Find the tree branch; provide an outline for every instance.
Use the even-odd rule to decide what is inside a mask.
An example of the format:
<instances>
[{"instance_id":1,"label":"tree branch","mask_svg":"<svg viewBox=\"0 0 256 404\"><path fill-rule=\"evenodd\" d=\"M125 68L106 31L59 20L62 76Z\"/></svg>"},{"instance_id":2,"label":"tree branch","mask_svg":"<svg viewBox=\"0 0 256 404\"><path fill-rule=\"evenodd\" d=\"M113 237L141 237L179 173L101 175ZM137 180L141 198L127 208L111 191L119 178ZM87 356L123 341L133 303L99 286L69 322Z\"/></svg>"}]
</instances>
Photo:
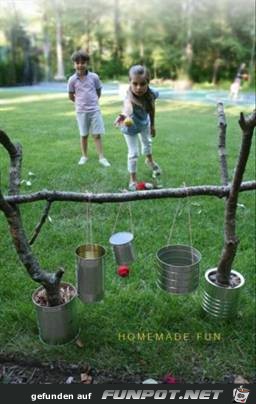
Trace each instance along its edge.
<instances>
[{"instance_id":1,"label":"tree branch","mask_svg":"<svg viewBox=\"0 0 256 404\"><path fill-rule=\"evenodd\" d=\"M225 186L205 185L197 186L174 188L165 188L156 190L152 190L132 192L106 193L80 193L74 192L52 191L44 190L28 194L8 196L5 197L6 202L18 204L29 203L37 201L46 200L52 202L58 201L63 202L78 202L103 203L126 202L131 201L170 198L180 198L198 196L215 196L219 198L228 197L230 190L230 185ZM256 181L249 181L241 183L240 192L248 191L256 189Z\"/></svg>"},{"instance_id":2,"label":"tree branch","mask_svg":"<svg viewBox=\"0 0 256 404\"><path fill-rule=\"evenodd\" d=\"M226 146L226 127L227 127L225 115L224 110L223 103L218 103L217 106L218 117L219 137L219 143L218 147L219 151L220 166L221 174L221 181L222 185L228 185L228 173L227 162L226 155L227 157Z\"/></svg>"},{"instance_id":3,"label":"tree branch","mask_svg":"<svg viewBox=\"0 0 256 404\"><path fill-rule=\"evenodd\" d=\"M14 145L10 140L6 133L0 129L0 142L8 152L10 160L9 179L9 194L11 195L18 194L19 192L20 178L22 159L22 150L21 145L17 144L18 145Z\"/></svg>"},{"instance_id":4,"label":"tree branch","mask_svg":"<svg viewBox=\"0 0 256 404\"><path fill-rule=\"evenodd\" d=\"M14 245L21 262L22 262L30 276L33 280L40 283L45 287L49 304L51 306L59 305L60 301L59 286L61 278L64 272L63 269L59 269L56 273L49 273L42 270L36 258L33 254L26 236L18 206L14 203L7 202L0 189L0 209L4 214L7 220ZM0 143L2 144L9 154L10 160L10 167L9 176L10 180L9 187L11 194L19 192L20 174L21 170L22 152L21 147L14 145L6 134L0 129Z\"/></svg>"},{"instance_id":5,"label":"tree branch","mask_svg":"<svg viewBox=\"0 0 256 404\"><path fill-rule=\"evenodd\" d=\"M224 236L225 234L224 246L220 260L217 269L217 283L224 285L228 285L233 262L239 241L236 235L236 214L237 204L240 187L243 177L250 151L254 129L256 125L256 110L249 117L245 118L241 112L239 124L242 130L242 141L233 179L231 184L230 191L226 204L224 223Z\"/></svg>"},{"instance_id":6,"label":"tree branch","mask_svg":"<svg viewBox=\"0 0 256 404\"><path fill-rule=\"evenodd\" d=\"M35 228L33 235L30 241L29 242L30 245L32 245L38 236L42 227L46 220L48 216L50 210L51 204L51 202L49 201L47 201L46 206L44 210L43 214L40 221Z\"/></svg>"}]
</instances>

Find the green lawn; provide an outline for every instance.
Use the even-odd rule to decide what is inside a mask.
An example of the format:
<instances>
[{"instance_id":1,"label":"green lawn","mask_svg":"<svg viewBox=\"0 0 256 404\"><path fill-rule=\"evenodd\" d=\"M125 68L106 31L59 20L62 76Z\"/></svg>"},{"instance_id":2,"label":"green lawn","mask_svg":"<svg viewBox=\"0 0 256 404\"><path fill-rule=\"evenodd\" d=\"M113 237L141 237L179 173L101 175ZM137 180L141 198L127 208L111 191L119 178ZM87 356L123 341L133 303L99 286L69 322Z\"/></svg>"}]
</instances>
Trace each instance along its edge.
<instances>
[{"instance_id":1,"label":"green lawn","mask_svg":"<svg viewBox=\"0 0 256 404\"><path fill-rule=\"evenodd\" d=\"M38 359L88 363L98 369L118 369L132 373L139 372L156 378L170 372L188 382L203 380L222 381L224 376L230 374L242 375L251 380L254 368L253 335L254 322L255 234L255 192L240 193L237 215L237 232L240 242L234 265L246 278L246 285L242 293L238 315L226 322L212 321L201 312L200 305L204 273L206 269L216 266L222 249L224 201L213 197L195 197L183 202L171 243L189 244L189 234L186 203L190 206L192 225L193 246L201 252L200 284L196 293L186 296L174 296L159 290L156 285L156 252L166 243L178 202L176 199L131 202L137 258L130 277L123 279L116 275L116 266L108 240L113 231L118 204L92 205L93 241L107 248L105 295L104 303L82 305L79 301L80 337L84 344L82 349L71 343L63 347L46 346L39 341L34 309L31 300L31 294L37 285L29 278L19 261L11 242L5 217L0 215L0 264L1 272L0 295L0 352ZM113 165L107 169L99 166L94 146L90 138L88 163L84 166L77 165L80 156L78 135L73 107L64 94L32 94L17 92L0 92L0 127L15 141L23 145L23 162L22 179L29 179L29 170L35 174L30 187L22 184L21 193L33 192L44 189L65 191L116 192L127 186L128 178L126 167L126 145L118 130L113 127L113 121L122 108L117 97L102 97L101 104L106 126L105 155ZM163 170L162 180L164 187L180 187L185 181L186 185L221 184L217 149L218 139L216 106L162 101L157 102L157 135L153 143L154 157ZM53 203L50 213L52 222L47 221L33 247L42 267L54 270L61 265L65 268L64 280L75 283L75 250L78 245L88 242L86 204L70 202ZM228 106L225 110L228 124L227 139L228 163L231 175L239 151L241 134L238 122L240 108ZM20 207L28 235L32 234L45 205L42 201ZM8 158L1 147L0 162L2 189L7 193ZM116 231L131 230L129 207L123 204L122 217L118 220ZM244 180L253 180L255 172L255 143L251 152ZM150 174L141 156L139 166L139 180L150 180ZM178 338L188 334L187 341L175 341L175 333ZM167 340L156 341L158 334L163 334ZM144 342L139 339L142 334L146 335Z\"/></svg>"}]
</instances>

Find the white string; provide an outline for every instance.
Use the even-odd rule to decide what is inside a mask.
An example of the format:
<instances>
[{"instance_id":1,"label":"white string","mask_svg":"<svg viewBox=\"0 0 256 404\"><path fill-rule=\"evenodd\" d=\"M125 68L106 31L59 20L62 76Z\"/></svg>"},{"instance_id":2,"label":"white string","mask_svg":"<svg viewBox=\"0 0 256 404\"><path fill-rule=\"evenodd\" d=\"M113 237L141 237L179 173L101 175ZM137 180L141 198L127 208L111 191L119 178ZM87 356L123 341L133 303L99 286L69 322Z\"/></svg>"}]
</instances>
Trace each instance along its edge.
<instances>
[{"instance_id":1,"label":"white string","mask_svg":"<svg viewBox=\"0 0 256 404\"><path fill-rule=\"evenodd\" d=\"M192 241L192 230L191 213L189 200L188 196L188 190L186 189L187 197L186 196L186 201L188 216L188 220L189 238L191 254L191 258L192 264L194 259L193 253ZM167 241L167 245L170 245L170 243L173 233L174 227L176 223L177 217L180 211L182 200L180 200L175 212ZM186 186L186 185L187 184L183 183L184 188L186 188Z\"/></svg>"},{"instance_id":2,"label":"white string","mask_svg":"<svg viewBox=\"0 0 256 404\"><path fill-rule=\"evenodd\" d=\"M130 229L132 234L134 234L134 227L132 213L131 203L129 201L128 206L130 218Z\"/></svg>"},{"instance_id":3,"label":"white string","mask_svg":"<svg viewBox=\"0 0 256 404\"><path fill-rule=\"evenodd\" d=\"M93 238L92 221L91 204L91 203L89 200L87 204L87 208L86 212L87 216L86 237L86 244L93 244Z\"/></svg>"},{"instance_id":4,"label":"white string","mask_svg":"<svg viewBox=\"0 0 256 404\"><path fill-rule=\"evenodd\" d=\"M130 230L134 235L134 229L132 213L131 203L128 203L128 207L130 222ZM117 226L118 221L122 207L122 203L120 201L115 221L112 231L112 233L113 235L115 231Z\"/></svg>"},{"instance_id":5,"label":"white string","mask_svg":"<svg viewBox=\"0 0 256 404\"><path fill-rule=\"evenodd\" d=\"M174 227L176 222L177 217L180 210L181 204L181 200L180 200L175 212L172 224L170 230L169 235L167 241L167 245L170 245L170 241L173 234Z\"/></svg>"},{"instance_id":6,"label":"white string","mask_svg":"<svg viewBox=\"0 0 256 404\"><path fill-rule=\"evenodd\" d=\"M192 239L192 227L191 216L191 212L189 199L188 188L187 191L187 196L186 201L188 213L188 222L190 243L191 255L191 262L193 265L194 258L193 254ZM184 187L186 187L186 185L184 182Z\"/></svg>"},{"instance_id":7,"label":"white string","mask_svg":"<svg viewBox=\"0 0 256 404\"><path fill-rule=\"evenodd\" d=\"M122 205L121 201L119 204L118 210L115 221L112 231L112 234L114 234L117 224L119 216L121 211Z\"/></svg>"}]
</instances>

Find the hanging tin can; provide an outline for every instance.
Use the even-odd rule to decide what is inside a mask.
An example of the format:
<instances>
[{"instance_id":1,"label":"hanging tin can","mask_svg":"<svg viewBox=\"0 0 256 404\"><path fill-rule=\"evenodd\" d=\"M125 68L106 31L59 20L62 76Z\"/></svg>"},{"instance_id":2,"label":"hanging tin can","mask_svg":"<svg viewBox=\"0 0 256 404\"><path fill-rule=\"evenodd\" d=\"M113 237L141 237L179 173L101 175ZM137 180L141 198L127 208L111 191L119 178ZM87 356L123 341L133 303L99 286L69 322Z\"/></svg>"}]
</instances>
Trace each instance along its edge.
<instances>
[{"instance_id":1,"label":"hanging tin can","mask_svg":"<svg viewBox=\"0 0 256 404\"><path fill-rule=\"evenodd\" d=\"M119 232L114 234L110 237L109 241L113 248L113 250L117 264L120 265L126 264L127 265L131 263L135 260L135 252L134 247L132 243L133 239L134 238L132 233L128 232Z\"/></svg>"},{"instance_id":2,"label":"hanging tin can","mask_svg":"<svg viewBox=\"0 0 256 404\"><path fill-rule=\"evenodd\" d=\"M77 280L78 296L82 302L87 303L91 303L99 301L103 299L104 295L104 266L105 249L101 245L95 244L85 244L77 247L76 252Z\"/></svg>"}]
</instances>

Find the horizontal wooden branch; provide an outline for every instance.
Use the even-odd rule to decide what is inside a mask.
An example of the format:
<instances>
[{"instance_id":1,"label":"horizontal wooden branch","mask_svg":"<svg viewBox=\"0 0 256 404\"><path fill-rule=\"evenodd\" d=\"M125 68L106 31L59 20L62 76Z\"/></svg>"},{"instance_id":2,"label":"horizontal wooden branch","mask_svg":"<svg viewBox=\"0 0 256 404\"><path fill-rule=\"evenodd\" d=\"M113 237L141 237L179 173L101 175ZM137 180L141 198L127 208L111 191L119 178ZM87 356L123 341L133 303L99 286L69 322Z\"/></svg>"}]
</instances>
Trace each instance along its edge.
<instances>
[{"instance_id":1,"label":"horizontal wooden branch","mask_svg":"<svg viewBox=\"0 0 256 404\"><path fill-rule=\"evenodd\" d=\"M168 188L152 190L132 192L106 193L79 193L75 192L53 191L45 190L28 194L5 196L4 198L6 202L17 204L28 203L45 200L52 202L58 201L79 202L102 203L123 202L164 198L180 198L198 196L215 196L221 198L229 196L230 186L201 185L203 186L195 186L179 188ZM256 189L256 181L249 181L241 183L240 192L254 190Z\"/></svg>"}]
</instances>

